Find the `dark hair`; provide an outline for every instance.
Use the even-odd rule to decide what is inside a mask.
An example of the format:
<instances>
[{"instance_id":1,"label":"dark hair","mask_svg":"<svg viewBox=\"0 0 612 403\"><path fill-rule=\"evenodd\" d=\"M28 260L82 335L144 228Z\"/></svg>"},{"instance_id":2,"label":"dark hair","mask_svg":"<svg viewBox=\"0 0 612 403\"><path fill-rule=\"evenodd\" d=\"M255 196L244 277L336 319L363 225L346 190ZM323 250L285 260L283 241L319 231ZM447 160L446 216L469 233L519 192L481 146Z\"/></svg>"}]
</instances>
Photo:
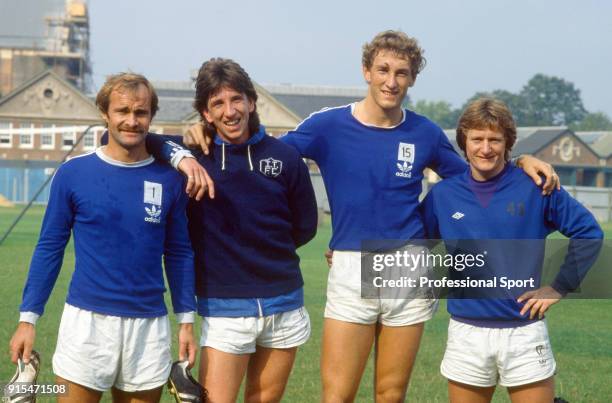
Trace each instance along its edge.
<instances>
[{"instance_id":1,"label":"dark hair","mask_svg":"<svg viewBox=\"0 0 612 403\"><path fill-rule=\"evenodd\" d=\"M131 91L136 91L141 84L147 87L150 97L150 102L151 118L153 118L158 110L158 97L154 88L150 82L142 75L133 73L126 73L124 72L109 76L96 96L96 105L102 114L107 114L110 101L110 96L113 91L120 89L125 89Z\"/></svg>"},{"instance_id":2,"label":"dark hair","mask_svg":"<svg viewBox=\"0 0 612 403\"><path fill-rule=\"evenodd\" d=\"M505 160L509 161L511 150L516 141L516 126L510 110L505 103L499 100L491 98L479 98L469 104L460 117L457 125L456 134L456 142L465 155L466 147L467 130L475 129L480 130L487 129L495 131L503 134L505 141Z\"/></svg>"},{"instance_id":3,"label":"dark hair","mask_svg":"<svg viewBox=\"0 0 612 403\"><path fill-rule=\"evenodd\" d=\"M410 71L414 81L418 74L422 71L426 64L426 60L423 55L424 51L419 47L418 42L415 38L410 37L402 31L387 30L376 35L371 42L364 44L362 56L362 64L365 68L370 69L377 54L381 51L388 50L399 56L407 59L410 63Z\"/></svg>"},{"instance_id":4,"label":"dark hair","mask_svg":"<svg viewBox=\"0 0 612 403\"><path fill-rule=\"evenodd\" d=\"M193 105L196 110L200 113L201 118L206 130L214 132L215 128L207 122L202 112L207 109L208 100L218 92L223 87L228 87L238 92L245 94L249 100L253 102L254 106L254 110L249 115L249 134L251 135L259 130L260 122L256 107L257 93L249 76L243 68L237 63L230 59L218 58L213 58L203 63L198 73L195 85L196 87L196 93Z\"/></svg>"}]
</instances>

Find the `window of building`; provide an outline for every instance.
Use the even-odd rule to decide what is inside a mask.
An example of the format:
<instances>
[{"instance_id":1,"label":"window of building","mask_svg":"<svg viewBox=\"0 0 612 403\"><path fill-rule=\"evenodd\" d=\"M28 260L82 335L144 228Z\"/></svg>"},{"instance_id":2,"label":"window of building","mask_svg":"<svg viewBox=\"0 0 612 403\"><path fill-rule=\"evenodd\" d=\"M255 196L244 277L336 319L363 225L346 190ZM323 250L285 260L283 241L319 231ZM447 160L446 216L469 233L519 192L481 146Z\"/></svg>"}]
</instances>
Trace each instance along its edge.
<instances>
[{"instance_id":1,"label":"window of building","mask_svg":"<svg viewBox=\"0 0 612 403\"><path fill-rule=\"evenodd\" d=\"M72 148L76 141L76 136L75 132L63 132L61 136L62 140L62 149L68 149Z\"/></svg>"},{"instance_id":2,"label":"window of building","mask_svg":"<svg viewBox=\"0 0 612 403\"><path fill-rule=\"evenodd\" d=\"M571 168L561 167L555 167L561 183L561 185L566 186L575 186L576 184L576 173L575 169Z\"/></svg>"},{"instance_id":3,"label":"window of building","mask_svg":"<svg viewBox=\"0 0 612 403\"><path fill-rule=\"evenodd\" d=\"M41 149L51 149L55 148L55 140L54 125L48 124L43 124L43 129L41 132Z\"/></svg>"},{"instance_id":4,"label":"window of building","mask_svg":"<svg viewBox=\"0 0 612 403\"><path fill-rule=\"evenodd\" d=\"M577 185L584 186L596 186L596 180L598 171L597 170L589 169L584 169L584 171L582 177L582 181Z\"/></svg>"},{"instance_id":5,"label":"window of building","mask_svg":"<svg viewBox=\"0 0 612 403\"><path fill-rule=\"evenodd\" d=\"M19 126L20 131L19 132L19 148L33 148L33 124L29 123L21 123Z\"/></svg>"},{"instance_id":6,"label":"window of building","mask_svg":"<svg viewBox=\"0 0 612 403\"><path fill-rule=\"evenodd\" d=\"M87 150L90 150L95 148L96 144L96 132L95 132L91 130L87 132L83 138L83 148Z\"/></svg>"},{"instance_id":7,"label":"window of building","mask_svg":"<svg viewBox=\"0 0 612 403\"><path fill-rule=\"evenodd\" d=\"M612 172L609 172L605 174L605 187L612 187Z\"/></svg>"},{"instance_id":8,"label":"window of building","mask_svg":"<svg viewBox=\"0 0 612 403\"><path fill-rule=\"evenodd\" d=\"M0 147L4 148L8 148L12 147L12 135L10 132L12 128L12 124L10 122L4 121L0 121Z\"/></svg>"}]
</instances>

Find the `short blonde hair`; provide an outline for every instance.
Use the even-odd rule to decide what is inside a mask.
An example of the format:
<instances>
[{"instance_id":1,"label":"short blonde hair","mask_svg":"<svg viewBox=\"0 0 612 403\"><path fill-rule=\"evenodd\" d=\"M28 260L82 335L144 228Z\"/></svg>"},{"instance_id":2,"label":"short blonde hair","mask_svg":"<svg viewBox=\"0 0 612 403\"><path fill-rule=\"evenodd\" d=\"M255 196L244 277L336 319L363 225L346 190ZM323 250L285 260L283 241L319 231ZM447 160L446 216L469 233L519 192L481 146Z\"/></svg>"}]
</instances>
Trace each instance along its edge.
<instances>
[{"instance_id":1,"label":"short blonde hair","mask_svg":"<svg viewBox=\"0 0 612 403\"><path fill-rule=\"evenodd\" d=\"M456 142L465 155L466 147L467 131L474 129L479 130L488 129L503 134L505 141L505 160L509 161L511 150L516 141L516 126L511 112L505 103L499 100L491 98L480 98L471 102L464 111L458 121L456 132Z\"/></svg>"},{"instance_id":2,"label":"short blonde hair","mask_svg":"<svg viewBox=\"0 0 612 403\"><path fill-rule=\"evenodd\" d=\"M365 68L370 69L376 56L380 51L387 50L391 51L399 56L407 59L410 63L410 69L413 80L416 79L417 75L422 71L426 64L426 60L423 55L424 51L419 47L418 42L415 38L410 37L402 31L387 30L376 35L370 42L363 45L362 64Z\"/></svg>"}]
</instances>

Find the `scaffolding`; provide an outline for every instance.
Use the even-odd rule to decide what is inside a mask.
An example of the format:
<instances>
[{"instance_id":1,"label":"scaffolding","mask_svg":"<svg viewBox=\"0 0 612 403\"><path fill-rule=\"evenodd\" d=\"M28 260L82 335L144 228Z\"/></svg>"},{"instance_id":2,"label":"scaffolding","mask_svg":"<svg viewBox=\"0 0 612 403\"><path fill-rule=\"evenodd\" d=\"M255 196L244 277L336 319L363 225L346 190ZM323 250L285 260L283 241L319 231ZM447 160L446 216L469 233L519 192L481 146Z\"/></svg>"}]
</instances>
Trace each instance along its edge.
<instances>
[{"instance_id":1,"label":"scaffolding","mask_svg":"<svg viewBox=\"0 0 612 403\"><path fill-rule=\"evenodd\" d=\"M40 26L37 28L27 24L19 24L10 35L2 35L4 44L0 44L0 51L2 55L0 62L0 93L4 95L43 70L51 68L86 94L93 88L92 70L90 55L90 34L88 9L85 0L65 0L64 4L56 0L43 2L46 10L36 9L27 3L22 3L10 0L12 9L16 19L40 21Z\"/></svg>"},{"instance_id":2,"label":"scaffolding","mask_svg":"<svg viewBox=\"0 0 612 403\"><path fill-rule=\"evenodd\" d=\"M89 46L89 18L86 4L81 0L67 0L64 16L47 16L45 20L49 30L47 50L40 52L40 56L46 59L49 65L55 68L59 65L66 65L65 78L73 83L86 94L91 88L92 81L91 74L91 64Z\"/></svg>"}]
</instances>

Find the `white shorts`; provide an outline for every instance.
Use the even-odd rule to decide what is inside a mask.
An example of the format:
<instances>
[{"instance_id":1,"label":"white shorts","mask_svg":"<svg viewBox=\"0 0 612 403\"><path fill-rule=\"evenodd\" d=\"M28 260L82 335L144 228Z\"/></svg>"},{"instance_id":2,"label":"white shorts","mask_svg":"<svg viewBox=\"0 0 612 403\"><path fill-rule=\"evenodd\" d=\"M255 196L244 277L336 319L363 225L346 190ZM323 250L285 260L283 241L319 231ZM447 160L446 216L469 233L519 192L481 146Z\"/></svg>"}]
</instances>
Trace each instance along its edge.
<instances>
[{"instance_id":1,"label":"white shorts","mask_svg":"<svg viewBox=\"0 0 612 403\"><path fill-rule=\"evenodd\" d=\"M310 320L306 309L302 307L294 310L261 317L203 317L200 343L201 347L210 347L223 352L234 354L249 354L256 352L256 346L281 349L296 347L306 343L311 333Z\"/></svg>"},{"instance_id":2,"label":"white shorts","mask_svg":"<svg viewBox=\"0 0 612 403\"><path fill-rule=\"evenodd\" d=\"M113 387L128 392L148 390L160 387L167 381L171 369L170 334L170 326L167 316L151 318L127 318L96 313L65 304L60 325L56 349L53 359L53 370L56 375L74 383L99 391L106 391Z\"/></svg>"},{"instance_id":3,"label":"white shorts","mask_svg":"<svg viewBox=\"0 0 612 403\"><path fill-rule=\"evenodd\" d=\"M498 381L501 386L510 387L523 385L547 379L555 374L556 365L552 352L545 321L541 320L531 324L515 328L487 328L470 325L451 319L449 324L447 346L441 366L441 374L449 379L461 383L481 387L488 387L496 385Z\"/></svg>"},{"instance_id":4,"label":"white shorts","mask_svg":"<svg viewBox=\"0 0 612 403\"><path fill-rule=\"evenodd\" d=\"M362 298L361 289L362 285L361 270L361 252L353 251L333 251L332 267L329 272L327 287L327 299L324 317L352 323L365 324L373 324L379 322L386 326L405 326L424 322L432 318L437 309L438 301L433 298L407 298L399 292L397 298Z\"/></svg>"}]
</instances>

